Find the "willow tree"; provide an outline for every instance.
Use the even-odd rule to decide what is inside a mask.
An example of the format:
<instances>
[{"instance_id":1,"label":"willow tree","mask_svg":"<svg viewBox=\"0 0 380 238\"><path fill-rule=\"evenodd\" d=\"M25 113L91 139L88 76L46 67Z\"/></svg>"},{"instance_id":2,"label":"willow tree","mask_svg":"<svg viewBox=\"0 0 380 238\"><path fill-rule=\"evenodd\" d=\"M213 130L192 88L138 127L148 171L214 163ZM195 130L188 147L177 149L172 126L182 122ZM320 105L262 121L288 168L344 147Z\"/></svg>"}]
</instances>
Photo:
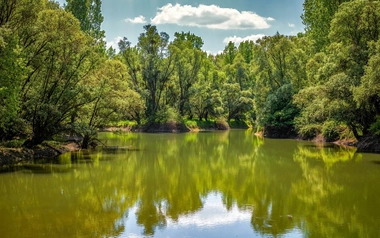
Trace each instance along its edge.
<instances>
[{"instance_id":1,"label":"willow tree","mask_svg":"<svg viewBox=\"0 0 380 238\"><path fill-rule=\"evenodd\" d=\"M26 130L26 125L19 114L21 105L20 100L22 84L29 71L30 62L26 56L28 56L25 49L34 43L33 37L35 32L33 30L38 14L43 10L56 8L58 5L46 0L37 0L33 1L23 0L1 0L0 3L0 99L0 139L10 139L16 135L23 135Z\"/></svg>"},{"instance_id":2,"label":"willow tree","mask_svg":"<svg viewBox=\"0 0 380 238\"><path fill-rule=\"evenodd\" d=\"M62 10L45 10L40 12L33 28L33 43L24 49L27 54L28 66L31 70L22 85L22 105L21 115L26 121L30 122L32 131L32 136L24 145L31 146L39 144L57 134L66 130L69 123L69 118L81 107L89 102L85 96L86 88L81 82L94 68L98 62L90 43L92 39L81 31L79 25L79 21L70 14Z\"/></svg>"}]
</instances>

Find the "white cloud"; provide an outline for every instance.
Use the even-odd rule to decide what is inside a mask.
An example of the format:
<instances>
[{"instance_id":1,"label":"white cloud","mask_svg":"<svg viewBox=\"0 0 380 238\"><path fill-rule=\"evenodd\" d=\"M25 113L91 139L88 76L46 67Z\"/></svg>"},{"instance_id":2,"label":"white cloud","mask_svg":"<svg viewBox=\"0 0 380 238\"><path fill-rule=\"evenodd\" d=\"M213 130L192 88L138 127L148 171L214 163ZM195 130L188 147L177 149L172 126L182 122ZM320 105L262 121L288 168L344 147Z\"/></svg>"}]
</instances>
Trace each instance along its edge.
<instances>
[{"instance_id":1,"label":"white cloud","mask_svg":"<svg viewBox=\"0 0 380 238\"><path fill-rule=\"evenodd\" d=\"M190 5L185 5L177 4L173 5L170 3L160 8L155 17L151 19L151 23L155 25L164 24L176 24L182 26L190 26L203 27L211 29L221 29L225 30L230 29L266 29L270 27L269 21L273 21L274 19L270 17L267 18L260 16L253 12L247 11L240 11L230 8L224 8L214 5L206 5L200 4L197 8Z\"/></svg>"},{"instance_id":2,"label":"white cloud","mask_svg":"<svg viewBox=\"0 0 380 238\"><path fill-rule=\"evenodd\" d=\"M246 41L250 41L257 42L255 41L265 36L264 34L255 34L257 35L252 35L245 37L239 37L235 36L231 37L228 37L223 40L224 43L229 43L230 41L236 44L240 44L242 42Z\"/></svg>"},{"instance_id":3,"label":"white cloud","mask_svg":"<svg viewBox=\"0 0 380 238\"><path fill-rule=\"evenodd\" d=\"M112 48L116 50L117 53L119 51L118 42L124 38L120 36L118 36L115 38L113 39L115 40L107 42L106 45L107 49L112 46Z\"/></svg>"},{"instance_id":4,"label":"white cloud","mask_svg":"<svg viewBox=\"0 0 380 238\"><path fill-rule=\"evenodd\" d=\"M146 22L146 20L144 16L140 15L140 16L134 18L134 19L128 18L124 21L132 23L137 24L145 24Z\"/></svg>"},{"instance_id":5,"label":"white cloud","mask_svg":"<svg viewBox=\"0 0 380 238\"><path fill-rule=\"evenodd\" d=\"M294 28L295 26L296 25L292 23L288 23L288 26Z\"/></svg>"}]
</instances>

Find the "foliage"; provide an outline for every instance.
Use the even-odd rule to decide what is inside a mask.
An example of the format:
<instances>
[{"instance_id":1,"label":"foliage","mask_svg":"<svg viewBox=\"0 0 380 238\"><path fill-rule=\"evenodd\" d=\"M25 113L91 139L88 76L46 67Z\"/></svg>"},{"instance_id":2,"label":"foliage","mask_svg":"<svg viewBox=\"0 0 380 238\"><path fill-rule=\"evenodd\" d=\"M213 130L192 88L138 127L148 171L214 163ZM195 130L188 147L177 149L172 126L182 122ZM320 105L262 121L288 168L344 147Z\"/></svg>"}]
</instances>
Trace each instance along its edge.
<instances>
[{"instance_id":1,"label":"foliage","mask_svg":"<svg viewBox=\"0 0 380 238\"><path fill-rule=\"evenodd\" d=\"M5 147L8 148L21 148L24 142L24 140L8 140L4 142L0 144L0 145Z\"/></svg>"},{"instance_id":2,"label":"foliage","mask_svg":"<svg viewBox=\"0 0 380 238\"><path fill-rule=\"evenodd\" d=\"M174 65L176 76L178 79L179 92L178 103L178 109L181 116L191 113L190 110L190 89L197 79L201 66L203 59L205 55L201 52L200 47L202 47L203 43L202 39L199 37L189 33L185 33L175 33L176 38L171 45L170 50L174 56Z\"/></svg>"},{"instance_id":3,"label":"foliage","mask_svg":"<svg viewBox=\"0 0 380 238\"><path fill-rule=\"evenodd\" d=\"M202 38L190 32L175 32L173 42L167 33L158 31L156 26L145 25L134 47L126 37L120 41L118 54L113 48L105 49L103 40L101 0L68 0L63 10L57 2L45 0L0 1L0 37L0 139L9 139L30 134L25 145L32 146L61 133L76 133L85 138L96 138L96 129L114 121L131 120L138 124L193 119L212 121L222 118L230 122L247 121L264 130L297 131L300 136L308 138L321 134L330 140L353 133L358 139L369 134L378 133L378 118L380 114L380 78L378 70L380 66L380 1L340 1L305 0L302 19L305 24L305 32L292 36L281 35L265 36L255 42L247 41L236 44L229 41L221 53L213 55L202 50L204 43Z\"/></svg>"},{"instance_id":4,"label":"foliage","mask_svg":"<svg viewBox=\"0 0 380 238\"><path fill-rule=\"evenodd\" d=\"M281 87L274 93L269 95L265 104L265 109L263 121L261 121L261 125L269 125L273 126L278 127L293 125L293 120L298 114L298 110L292 102L293 89L291 84L286 84Z\"/></svg>"},{"instance_id":5,"label":"foliage","mask_svg":"<svg viewBox=\"0 0 380 238\"><path fill-rule=\"evenodd\" d=\"M322 134L326 141L327 142L332 142L338 140L340 137L340 133L339 128L336 122L334 121L328 121L324 123L322 129Z\"/></svg>"},{"instance_id":6,"label":"foliage","mask_svg":"<svg viewBox=\"0 0 380 238\"><path fill-rule=\"evenodd\" d=\"M309 76L315 84L308 89L301 90L298 96L295 97L295 101L298 106L302 106L301 116L296 121L298 127L307 126L309 122L314 123L329 123L342 124L349 127L357 139L369 133L370 126L374 123L379 112L378 108L378 97L376 92L369 97L368 90L376 90L375 84L371 87L368 83L377 73L373 74L373 68L376 64L376 59L379 53L376 50L376 42L378 42L380 29L378 23L380 19L379 11L380 5L379 1L354 1L350 2L342 3L331 22L331 28L329 34L330 45L326 49L326 53L316 54L308 63ZM319 92L313 95L308 93L314 90ZM313 115L316 115L317 120L311 119ZM333 137L337 137L335 132Z\"/></svg>"},{"instance_id":7,"label":"foliage","mask_svg":"<svg viewBox=\"0 0 380 238\"><path fill-rule=\"evenodd\" d=\"M331 22L340 5L344 2L351 1L349 0L332 0L328 1L316 0L305 0L303 4L304 12L301 17L305 26L305 30L308 36L313 40L316 47L316 52L325 50L329 43L328 37L330 30Z\"/></svg>"},{"instance_id":8,"label":"foliage","mask_svg":"<svg viewBox=\"0 0 380 238\"><path fill-rule=\"evenodd\" d=\"M97 58L91 49L89 44L90 38L84 35L80 30L78 21L70 14L62 10L46 10L39 13L34 30L32 31L40 33L35 35L34 44L24 50L31 56L28 60L31 71L23 83L21 91L22 93L22 117L26 120L30 122L33 129L33 135L31 140L27 141L26 145L33 145L38 144L58 133L64 131L66 121L74 112L90 101L85 97L86 87L79 82L97 65Z\"/></svg>"},{"instance_id":9,"label":"foliage","mask_svg":"<svg viewBox=\"0 0 380 238\"><path fill-rule=\"evenodd\" d=\"M165 106L159 111L154 119L155 122L161 124L169 122L181 122L182 120L182 118L178 112L178 111L171 107L167 106Z\"/></svg>"},{"instance_id":10,"label":"foliage","mask_svg":"<svg viewBox=\"0 0 380 238\"><path fill-rule=\"evenodd\" d=\"M145 32L140 34L139 41L136 47L131 47L130 42L125 38L119 42L119 47L128 68L128 71L138 92L142 92L146 103L146 111L145 113L147 117L154 117L161 107L161 99L167 83L174 70L173 65L173 56L168 50L169 36L164 32L158 33L156 26L146 25L144 28Z\"/></svg>"},{"instance_id":11,"label":"foliage","mask_svg":"<svg viewBox=\"0 0 380 238\"><path fill-rule=\"evenodd\" d=\"M20 102L19 93L21 86L22 80L27 71L26 68L25 62L22 57L22 53L17 41L17 36L13 35L11 29L3 27L0 27L0 98L1 102L0 107L0 139L7 137L10 133L10 128L15 127L14 122L18 116L17 115L17 111L19 110Z\"/></svg>"},{"instance_id":12,"label":"foliage","mask_svg":"<svg viewBox=\"0 0 380 238\"><path fill-rule=\"evenodd\" d=\"M185 123L186 126L191 129L208 129L215 128L215 121L213 120L207 120L209 121L194 119L192 120L186 120Z\"/></svg>"},{"instance_id":13,"label":"foliage","mask_svg":"<svg viewBox=\"0 0 380 238\"><path fill-rule=\"evenodd\" d=\"M371 132L375 134L376 135L380 135L380 117L377 117L375 122L372 124L370 128Z\"/></svg>"},{"instance_id":14,"label":"foliage","mask_svg":"<svg viewBox=\"0 0 380 238\"><path fill-rule=\"evenodd\" d=\"M101 0L66 0L65 9L73 14L80 22L80 26L82 30L91 36L98 41L102 41L105 35L105 32L101 30L101 25L104 19L101 13L101 4L102 4Z\"/></svg>"}]
</instances>

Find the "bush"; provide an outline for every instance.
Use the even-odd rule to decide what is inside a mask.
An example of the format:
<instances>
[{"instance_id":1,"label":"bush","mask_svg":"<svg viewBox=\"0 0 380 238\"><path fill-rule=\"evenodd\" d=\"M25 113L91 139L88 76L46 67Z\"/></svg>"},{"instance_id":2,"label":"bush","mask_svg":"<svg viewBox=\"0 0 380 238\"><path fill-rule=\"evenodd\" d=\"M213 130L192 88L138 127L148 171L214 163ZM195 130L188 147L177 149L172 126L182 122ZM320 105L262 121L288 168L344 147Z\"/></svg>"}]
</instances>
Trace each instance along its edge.
<instances>
[{"instance_id":1,"label":"bush","mask_svg":"<svg viewBox=\"0 0 380 238\"><path fill-rule=\"evenodd\" d=\"M192 120L187 120L185 123L186 126L191 129L214 129L216 125L214 120L209 120L207 121L194 119Z\"/></svg>"},{"instance_id":2,"label":"bush","mask_svg":"<svg viewBox=\"0 0 380 238\"><path fill-rule=\"evenodd\" d=\"M321 125L315 124L309 124L311 125L306 125L299 128L298 131L299 135L304 139L308 140L313 139L319 134L321 133L322 127Z\"/></svg>"},{"instance_id":3,"label":"bush","mask_svg":"<svg viewBox=\"0 0 380 238\"><path fill-rule=\"evenodd\" d=\"M336 122L332 121L328 121L324 123L322 129L322 134L325 139L326 142L332 142L340 139L339 128Z\"/></svg>"},{"instance_id":4,"label":"bush","mask_svg":"<svg viewBox=\"0 0 380 238\"><path fill-rule=\"evenodd\" d=\"M230 127L226 120L221 118L219 120L218 118L215 122L216 128L219 130L229 130L230 128Z\"/></svg>"},{"instance_id":5,"label":"bush","mask_svg":"<svg viewBox=\"0 0 380 238\"><path fill-rule=\"evenodd\" d=\"M179 114L174 108L168 106L164 106L161 110L158 111L154 120L156 123L160 123L160 124L168 122L182 122L183 120L181 116Z\"/></svg>"},{"instance_id":6,"label":"bush","mask_svg":"<svg viewBox=\"0 0 380 238\"><path fill-rule=\"evenodd\" d=\"M0 144L3 146L9 148L21 148L24 142L24 140L8 140L10 141L6 141Z\"/></svg>"},{"instance_id":7,"label":"bush","mask_svg":"<svg viewBox=\"0 0 380 238\"><path fill-rule=\"evenodd\" d=\"M197 121L193 120L187 120L185 123L186 126L191 129L195 129L199 127L198 126Z\"/></svg>"},{"instance_id":8,"label":"bush","mask_svg":"<svg viewBox=\"0 0 380 238\"><path fill-rule=\"evenodd\" d=\"M370 130L370 131L376 135L378 135L379 137L380 133L380 117L377 117L376 120L376 122L371 125Z\"/></svg>"},{"instance_id":9,"label":"bush","mask_svg":"<svg viewBox=\"0 0 380 238\"><path fill-rule=\"evenodd\" d=\"M236 128L245 129L249 128L249 126L247 122L243 120L231 120L229 123L230 127L232 128Z\"/></svg>"}]
</instances>

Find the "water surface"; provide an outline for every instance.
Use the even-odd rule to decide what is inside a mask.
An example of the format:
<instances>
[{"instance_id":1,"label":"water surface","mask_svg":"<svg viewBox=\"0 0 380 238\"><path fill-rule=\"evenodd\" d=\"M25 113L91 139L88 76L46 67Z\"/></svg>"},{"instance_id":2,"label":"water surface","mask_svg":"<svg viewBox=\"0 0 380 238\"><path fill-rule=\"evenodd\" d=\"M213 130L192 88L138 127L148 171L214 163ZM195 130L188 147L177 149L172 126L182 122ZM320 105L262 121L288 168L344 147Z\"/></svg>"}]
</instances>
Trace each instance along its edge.
<instances>
[{"instance_id":1,"label":"water surface","mask_svg":"<svg viewBox=\"0 0 380 238\"><path fill-rule=\"evenodd\" d=\"M355 149L321 145L293 140L275 140L256 137L251 131L235 130L224 132L169 134L125 134L101 133L100 137L112 148L78 152L61 156L56 164L26 166L22 171L0 174L0 225L1 237L212 237L378 237L380 233L380 155L355 153Z\"/></svg>"}]
</instances>

